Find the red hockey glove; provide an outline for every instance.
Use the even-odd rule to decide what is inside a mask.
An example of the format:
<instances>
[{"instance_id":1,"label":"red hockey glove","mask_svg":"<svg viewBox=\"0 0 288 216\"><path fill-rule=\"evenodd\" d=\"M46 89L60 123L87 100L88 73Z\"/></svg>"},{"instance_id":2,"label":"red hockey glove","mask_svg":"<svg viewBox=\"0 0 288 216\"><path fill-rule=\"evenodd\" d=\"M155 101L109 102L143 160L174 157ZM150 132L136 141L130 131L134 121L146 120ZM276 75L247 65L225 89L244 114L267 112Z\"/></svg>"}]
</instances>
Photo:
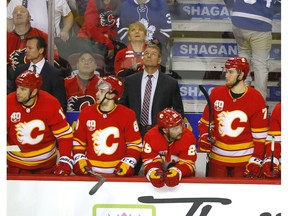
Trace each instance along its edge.
<instances>
[{"instance_id":1,"label":"red hockey glove","mask_svg":"<svg viewBox=\"0 0 288 216\"><path fill-rule=\"evenodd\" d=\"M165 184L165 175L163 171L157 168L152 168L147 172L146 177L152 184L155 187L160 188L164 186Z\"/></svg>"},{"instance_id":2,"label":"red hockey glove","mask_svg":"<svg viewBox=\"0 0 288 216\"><path fill-rule=\"evenodd\" d=\"M56 175L62 175L66 176L70 175L71 172L73 168L73 160L67 156L61 156L59 159L58 165L57 163L55 170L54 169L54 174Z\"/></svg>"},{"instance_id":3,"label":"red hockey glove","mask_svg":"<svg viewBox=\"0 0 288 216\"><path fill-rule=\"evenodd\" d=\"M198 145L199 151L205 152L209 153L212 149L212 144L208 139L208 133L203 133L205 134L202 134L198 141ZM210 137L214 140L215 140L215 137L213 136Z\"/></svg>"},{"instance_id":4,"label":"red hockey glove","mask_svg":"<svg viewBox=\"0 0 288 216\"><path fill-rule=\"evenodd\" d=\"M262 163L264 163L260 159L255 157L251 157L248 162L246 166L246 168L244 172L244 177L247 177L256 178L260 176Z\"/></svg>"},{"instance_id":5,"label":"red hockey glove","mask_svg":"<svg viewBox=\"0 0 288 216\"><path fill-rule=\"evenodd\" d=\"M91 165L89 161L86 156L86 155L79 153L74 155L74 165L73 170L76 175L86 175L88 174L86 170L85 169L86 165L89 168L91 168Z\"/></svg>"},{"instance_id":6,"label":"red hockey glove","mask_svg":"<svg viewBox=\"0 0 288 216\"><path fill-rule=\"evenodd\" d=\"M263 164L262 171L265 177L270 178L278 178L280 175L279 164L280 166L279 160L277 158L273 158L273 164L272 168L273 168L271 171L271 157L267 157L269 158L265 158Z\"/></svg>"},{"instance_id":7,"label":"red hockey glove","mask_svg":"<svg viewBox=\"0 0 288 216\"><path fill-rule=\"evenodd\" d=\"M181 169L180 171L179 169L175 167L172 167L168 169L165 174L166 174L165 180L165 184L169 187L173 187L178 185L181 179L182 175Z\"/></svg>"},{"instance_id":8,"label":"red hockey glove","mask_svg":"<svg viewBox=\"0 0 288 216\"><path fill-rule=\"evenodd\" d=\"M115 168L114 173L115 175L122 176L132 176L134 173L134 168L137 162L135 158L129 157L124 157L117 165Z\"/></svg>"}]
</instances>

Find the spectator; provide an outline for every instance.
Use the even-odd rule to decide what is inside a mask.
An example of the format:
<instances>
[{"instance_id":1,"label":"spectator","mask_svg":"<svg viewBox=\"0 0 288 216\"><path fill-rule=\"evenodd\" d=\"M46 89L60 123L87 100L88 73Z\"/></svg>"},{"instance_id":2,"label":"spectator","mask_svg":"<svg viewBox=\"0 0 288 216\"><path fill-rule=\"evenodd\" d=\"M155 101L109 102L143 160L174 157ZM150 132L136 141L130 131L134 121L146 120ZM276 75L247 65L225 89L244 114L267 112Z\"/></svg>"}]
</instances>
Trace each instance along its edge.
<instances>
[{"instance_id":1,"label":"spectator","mask_svg":"<svg viewBox=\"0 0 288 216\"><path fill-rule=\"evenodd\" d=\"M265 149L265 139L267 135L268 127L268 120L266 104L261 94L253 88L244 85L244 81L249 71L249 64L246 58L240 57L234 57L228 59L225 64L226 72L225 78L226 80L226 85L220 86L213 89L210 95L212 113L211 132L211 137L214 141L209 142L209 108L206 104L202 117L199 122L199 138L198 143L200 151L209 152L210 158L208 172L208 177L259 177Z\"/></svg>"},{"instance_id":2,"label":"spectator","mask_svg":"<svg viewBox=\"0 0 288 216\"><path fill-rule=\"evenodd\" d=\"M144 52L143 62L144 70L135 74L126 77L124 85L124 92L119 102L135 111L142 138L143 138L146 132L150 129L157 124L157 114L165 108L172 108L183 116L184 116L184 112L182 100L177 80L163 73L159 73L159 67L161 60L161 54L160 49L157 45L153 44L154 45L148 45ZM150 98L144 98L149 94L146 91L146 84L150 82L151 79L151 93ZM137 175L141 166L141 159L135 170ZM149 102L146 107L147 100Z\"/></svg>"},{"instance_id":3,"label":"spectator","mask_svg":"<svg viewBox=\"0 0 288 216\"><path fill-rule=\"evenodd\" d=\"M85 107L90 105L95 104L96 98L96 93L97 91L95 87L99 80L99 76L95 76L95 71L97 67L96 60L91 52L84 52L79 55L77 66L77 73L69 77L65 78L64 82L66 91L67 105L67 111L81 111Z\"/></svg>"},{"instance_id":4,"label":"spectator","mask_svg":"<svg viewBox=\"0 0 288 216\"><path fill-rule=\"evenodd\" d=\"M232 11L231 16L233 34L237 43L238 49L238 55L244 57L250 61L252 66L251 71L254 71L254 85L257 90L261 93L265 100L267 96L267 89L268 75L269 71L268 64L272 43L272 21L276 4L280 4L279 1L274 0L272 1L256 1L234 0L224 0L227 7ZM252 80L250 73L245 84L250 85Z\"/></svg>"},{"instance_id":5,"label":"spectator","mask_svg":"<svg viewBox=\"0 0 288 216\"><path fill-rule=\"evenodd\" d=\"M105 57L106 63L106 72L110 74L114 74L114 61L115 49L118 49L115 46L115 41L117 36L116 21L118 15L119 1L117 0L98 0L100 1L89 0L85 13L84 17L85 21L77 36L81 39L79 42L81 46L75 48L75 52L78 52L78 49L80 48L90 49L91 52L100 54Z\"/></svg>"},{"instance_id":6,"label":"spectator","mask_svg":"<svg viewBox=\"0 0 288 216\"><path fill-rule=\"evenodd\" d=\"M125 43L127 46L127 34L128 26L136 21L140 21L146 26L147 32L146 40L152 42L160 47L162 51L162 58L161 71L165 73L168 54L167 47L168 41L172 33L171 19L168 7L166 0L125 0L121 5L119 12L119 18L117 23L118 33L121 42ZM129 11L129 13L126 12Z\"/></svg>"},{"instance_id":7,"label":"spectator","mask_svg":"<svg viewBox=\"0 0 288 216\"><path fill-rule=\"evenodd\" d=\"M26 57L30 62L20 66L16 68L15 73L15 77L27 70L33 71L41 75L43 82L41 89L46 91L56 97L60 103L65 113L66 111L67 103L65 94L64 79L59 75L59 71L53 66L48 63L44 58L46 51L47 45L44 38L40 36L34 36L26 39L26 47L25 54L26 52ZM15 85L15 78L13 78L14 87ZM15 86L13 90L17 90Z\"/></svg>"},{"instance_id":8,"label":"spectator","mask_svg":"<svg viewBox=\"0 0 288 216\"><path fill-rule=\"evenodd\" d=\"M13 31L13 11L16 6L21 5L27 8L31 15L31 26L37 28L47 33L48 33L48 0L29 0L25 1L21 0L11 0L7 7L7 28L8 32ZM55 0L55 37L61 38L61 40L66 41L69 39L69 33L73 24L73 15L69 6L66 0ZM60 29L60 23L64 24Z\"/></svg>"},{"instance_id":9,"label":"spectator","mask_svg":"<svg viewBox=\"0 0 288 216\"><path fill-rule=\"evenodd\" d=\"M118 176L129 176L133 175L135 165L140 157L142 145L142 141L134 112L127 107L114 103L121 97L123 90L123 83L115 77L110 76L106 76L99 81L97 87L98 90L96 94L96 104L85 108L80 113L74 133L73 150L75 162L74 165L74 173L77 175L83 175L87 174L85 166L98 173L107 174L114 174Z\"/></svg>"},{"instance_id":10,"label":"spectator","mask_svg":"<svg viewBox=\"0 0 288 216\"><path fill-rule=\"evenodd\" d=\"M262 171L265 177L268 178L280 178L281 174L281 102L278 102L274 108L270 117L270 128L268 132L268 135L266 139L266 153L265 158L263 164ZM273 165L272 162L272 154L273 156Z\"/></svg>"},{"instance_id":11,"label":"spectator","mask_svg":"<svg viewBox=\"0 0 288 216\"><path fill-rule=\"evenodd\" d=\"M158 113L158 125L149 130L144 137L144 145L141 156L142 156L146 178L151 182L153 186L159 188L164 186L165 184L170 187L177 186L183 177L195 176L195 162L197 158L196 143L195 137L191 131L184 127L182 115L170 108L166 108Z\"/></svg>"},{"instance_id":12,"label":"spectator","mask_svg":"<svg viewBox=\"0 0 288 216\"><path fill-rule=\"evenodd\" d=\"M137 21L137 22L133 23L129 25L128 34L129 43L127 47L119 51L116 55L114 64L115 72L118 77L125 77L132 74L143 70L143 54L146 47L146 42L145 40L147 32L146 28L142 23Z\"/></svg>"},{"instance_id":13,"label":"spectator","mask_svg":"<svg viewBox=\"0 0 288 216\"><path fill-rule=\"evenodd\" d=\"M47 44L48 42L48 35L44 32L36 28L31 27L30 21L31 17L29 12L24 6L20 5L16 6L13 12L13 23L15 27L12 32L7 33L7 63L8 69L11 73L15 70L17 66L27 63L29 61L25 57L26 39L32 36L40 36L44 38ZM58 59L58 52L55 46L54 58ZM9 78L11 74L9 74L8 77ZM47 53L46 56L47 58Z\"/></svg>"},{"instance_id":14,"label":"spectator","mask_svg":"<svg viewBox=\"0 0 288 216\"><path fill-rule=\"evenodd\" d=\"M7 139L8 147L12 145L20 147L20 152L14 151L7 151L7 173L12 174L44 174L69 175L73 167L72 152L72 130L69 124L66 120L65 115L58 101L51 95L39 89L42 84L42 77L38 74L30 71L26 71L19 75L16 79L17 90L7 96ZM56 165L58 152L59 151L60 157ZM56 146L56 140L58 145L58 150Z\"/></svg>"},{"instance_id":15,"label":"spectator","mask_svg":"<svg viewBox=\"0 0 288 216\"><path fill-rule=\"evenodd\" d=\"M55 43L58 48L60 57L65 59L69 48L70 42L70 36L74 20L73 15L69 6L66 0L55 0L54 5L55 3L55 10L54 12L55 22L54 26L55 30L54 34L55 38ZM22 5L27 8L30 13L31 17L31 23L32 27L38 28L48 34L48 14L49 16L48 7L48 0L11 0L7 7L7 29L9 33L13 30L12 13L15 7L19 5Z\"/></svg>"}]
</instances>

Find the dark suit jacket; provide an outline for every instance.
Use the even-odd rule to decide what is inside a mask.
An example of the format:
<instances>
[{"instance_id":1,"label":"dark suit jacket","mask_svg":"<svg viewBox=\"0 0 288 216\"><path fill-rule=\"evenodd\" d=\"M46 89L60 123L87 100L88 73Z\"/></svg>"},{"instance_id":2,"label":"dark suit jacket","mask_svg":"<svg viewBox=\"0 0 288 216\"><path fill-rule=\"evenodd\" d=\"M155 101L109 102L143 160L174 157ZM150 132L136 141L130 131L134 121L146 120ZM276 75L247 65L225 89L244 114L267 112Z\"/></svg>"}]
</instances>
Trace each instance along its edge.
<instances>
[{"instance_id":1,"label":"dark suit jacket","mask_svg":"<svg viewBox=\"0 0 288 216\"><path fill-rule=\"evenodd\" d=\"M63 78L59 75L59 71L53 66L46 61L42 69L40 74L42 78L43 82L41 89L49 93L58 99L64 111L65 113L67 108L66 93L64 83L64 78ZM14 90L16 90L16 86L15 81L16 77L25 71L29 69L30 63L27 63L16 68L15 72L14 83Z\"/></svg>"},{"instance_id":2,"label":"dark suit jacket","mask_svg":"<svg viewBox=\"0 0 288 216\"><path fill-rule=\"evenodd\" d=\"M152 104L152 124L153 126L157 124L157 114L165 108L173 108L183 116L184 116L184 110L179 88L177 80L165 74L160 72L159 75ZM141 84L143 73L144 72L140 72L126 77L124 84L124 91L122 96L119 102L120 103L130 108L135 111L138 123L140 126L141 106Z\"/></svg>"}]
</instances>

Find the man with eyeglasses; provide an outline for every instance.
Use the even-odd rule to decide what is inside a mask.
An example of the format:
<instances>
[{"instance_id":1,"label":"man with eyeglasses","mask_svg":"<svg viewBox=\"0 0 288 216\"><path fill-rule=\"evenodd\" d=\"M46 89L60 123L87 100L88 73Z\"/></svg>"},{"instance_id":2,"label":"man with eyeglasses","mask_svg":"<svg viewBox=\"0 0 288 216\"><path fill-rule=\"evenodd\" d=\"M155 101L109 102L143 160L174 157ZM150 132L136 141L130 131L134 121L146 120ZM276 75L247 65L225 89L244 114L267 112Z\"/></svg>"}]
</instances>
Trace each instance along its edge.
<instances>
[{"instance_id":1,"label":"man with eyeglasses","mask_svg":"<svg viewBox=\"0 0 288 216\"><path fill-rule=\"evenodd\" d=\"M66 78L65 78L64 82L66 91L67 105L67 111L80 111L84 108L93 104L95 104L96 98L96 94L97 90L95 87L100 78L95 72L97 67L96 59L92 53L88 52L84 52L79 55L79 58L77 64L77 73Z\"/></svg>"},{"instance_id":2,"label":"man with eyeglasses","mask_svg":"<svg viewBox=\"0 0 288 216\"><path fill-rule=\"evenodd\" d=\"M182 115L171 108L166 108L158 113L158 124L146 133L143 144L142 152L141 154L146 178L151 182L154 187L160 188L166 185L169 187L177 186L183 177L195 176L195 162L197 158L196 143L196 139L193 133L184 126Z\"/></svg>"},{"instance_id":3,"label":"man with eyeglasses","mask_svg":"<svg viewBox=\"0 0 288 216\"><path fill-rule=\"evenodd\" d=\"M265 148L265 141L269 125L266 104L264 99L260 92L253 88L245 85L244 81L249 72L249 64L246 58L242 57L232 57L227 60L225 64L226 74L225 73L226 85L214 88L211 92L210 97L212 113L212 122L209 123L209 106L207 104L198 125L199 131L199 138L198 143L200 151L208 152L210 158L208 170L208 177L229 177L238 178L245 177L256 178L260 176L262 163L264 158ZM212 125L211 136L208 135L209 125Z\"/></svg>"}]
</instances>

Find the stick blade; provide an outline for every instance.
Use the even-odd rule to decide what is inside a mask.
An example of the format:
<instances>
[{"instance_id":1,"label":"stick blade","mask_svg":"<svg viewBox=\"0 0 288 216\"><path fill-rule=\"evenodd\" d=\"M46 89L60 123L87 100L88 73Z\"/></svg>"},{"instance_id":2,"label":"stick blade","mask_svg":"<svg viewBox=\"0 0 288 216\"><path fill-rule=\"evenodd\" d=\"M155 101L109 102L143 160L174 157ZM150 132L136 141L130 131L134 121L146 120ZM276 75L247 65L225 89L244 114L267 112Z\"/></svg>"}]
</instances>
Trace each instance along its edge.
<instances>
[{"instance_id":1,"label":"stick blade","mask_svg":"<svg viewBox=\"0 0 288 216\"><path fill-rule=\"evenodd\" d=\"M95 172L88 167L86 167L88 166L84 167L85 171L86 171L91 175L99 179L98 183L95 184L95 186L93 186L89 192L89 195L94 195L103 184L106 180L106 178L105 178L99 174Z\"/></svg>"},{"instance_id":2,"label":"stick blade","mask_svg":"<svg viewBox=\"0 0 288 216\"><path fill-rule=\"evenodd\" d=\"M100 179L98 183L94 186L93 186L89 192L89 195L94 195L103 184L106 180L107 179L103 178L101 179Z\"/></svg>"}]
</instances>

